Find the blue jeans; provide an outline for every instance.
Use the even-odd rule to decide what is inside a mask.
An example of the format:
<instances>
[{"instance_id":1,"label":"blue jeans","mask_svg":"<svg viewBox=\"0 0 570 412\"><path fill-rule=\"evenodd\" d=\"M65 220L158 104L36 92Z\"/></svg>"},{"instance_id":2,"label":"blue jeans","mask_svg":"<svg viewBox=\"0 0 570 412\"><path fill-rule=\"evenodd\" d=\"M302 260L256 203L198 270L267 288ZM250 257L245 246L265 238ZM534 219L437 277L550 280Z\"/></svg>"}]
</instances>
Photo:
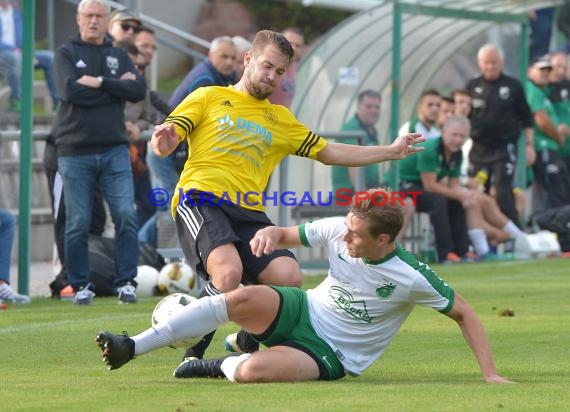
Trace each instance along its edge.
<instances>
[{"instance_id":1,"label":"blue jeans","mask_svg":"<svg viewBox=\"0 0 570 412\"><path fill-rule=\"evenodd\" d=\"M10 88L10 101L13 102L20 100L21 93L20 89L22 65L21 53L16 50L0 50L0 71L5 78Z\"/></svg>"},{"instance_id":2,"label":"blue jeans","mask_svg":"<svg viewBox=\"0 0 570 412\"><path fill-rule=\"evenodd\" d=\"M12 213L5 209L0 209L0 279L6 283L9 283L10 270L11 254L15 230L16 220Z\"/></svg>"},{"instance_id":3,"label":"blue jeans","mask_svg":"<svg viewBox=\"0 0 570 412\"><path fill-rule=\"evenodd\" d=\"M90 269L88 249L88 235L92 213L93 193L97 182L108 204L115 227L116 248L115 261L117 275L115 286L121 286L128 282L135 284L133 280L137 273L138 256L137 219L134 203L134 194L132 173L127 145L112 148L102 153L86 155L62 156L58 157L58 170L62 177L66 210L65 249L67 273L70 284L76 290L88 284L90 279Z\"/></svg>"},{"instance_id":4,"label":"blue jeans","mask_svg":"<svg viewBox=\"0 0 570 412\"><path fill-rule=\"evenodd\" d=\"M180 176L175 165L174 160L170 157L161 157L157 155L150 149L147 153L146 161L149 168L152 179L152 187L155 188L159 187L168 191L169 192L171 199Z\"/></svg>"},{"instance_id":5,"label":"blue jeans","mask_svg":"<svg viewBox=\"0 0 570 412\"><path fill-rule=\"evenodd\" d=\"M5 76L11 91L10 98L11 101L21 100L21 83L22 57L20 52L16 50L0 50L0 72ZM55 108L60 100L55 83L53 72L53 66L54 52L47 50L38 50L34 52L35 64L34 68L43 70L47 86Z\"/></svg>"},{"instance_id":6,"label":"blue jeans","mask_svg":"<svg viewBox=\"0 0 570 412\"><path fill-rule=\"evenodd\" d=\"M36 60L35 69L41 69L44 73L44 77L51 97L53 102L54 108L56 108L59 102L60 98L55 83L53 72L53 67L54 53L49 50L37 50L33 53Z\"/></svg>"}]
</instances>

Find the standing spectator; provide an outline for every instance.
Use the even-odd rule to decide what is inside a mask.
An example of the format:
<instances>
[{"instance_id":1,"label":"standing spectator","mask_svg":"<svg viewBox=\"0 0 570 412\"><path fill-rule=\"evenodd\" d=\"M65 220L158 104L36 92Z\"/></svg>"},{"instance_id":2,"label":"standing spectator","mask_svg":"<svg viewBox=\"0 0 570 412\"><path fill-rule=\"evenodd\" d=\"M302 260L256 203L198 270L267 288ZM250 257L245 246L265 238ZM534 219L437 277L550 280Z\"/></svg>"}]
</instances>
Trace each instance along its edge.
<instances>
[{"instance_id":1,"label":"standing spectator","mask_svg":"<svg viewBox=\"0 0 570 412\"><path fill-rule=\"evenodd\" d=\"M21 95L20 91L22 55L21 57L23 29L22 15L16 3L9 0L0 0L0 71L7 79L10 90L10 104L9 109L12 111L20 111L20 103ZM34 52L34 68L43 70L45 78L53 105L54 110L58 105L59 101L59 96L55 84L53 76L53 53L48 50L39 50Z\"/></svg>"},{"instance_id":2,"label":"standing spectator","mask_svg":"<svg viewBox=\"0 0 570 412\"><path fill-rule=\"evenodd\" d=\"M437 120L439 113L442 99L440 94L437 90L429 89L422 92L420 96L419 101L416 107L416 113L410 121L405 123L399 130L400 135L407 133L420 133L427 139L429 139L441 136L441 132L437 125Z\"/></svg>"},{"instance_id":3,"label":"standing spectator","mask_svg":"<svg viewBox=\"0 0 570 412\"><path fill-rule=\"evenodd\" d=\"M533 10L529 12L530 24L530 43L529 58L531 62L542 56L546 55L550 50L550 45L555 12L555 8L553 7L540 8L542 9Z\"/></svg>"},{"instance_id":4,"label":"standing spectator","mask_svg":"<svg viewBox=\"0 0 570 412\"><path fill-rule=\"evenodd\" d=\"M283 36L287 39L293 48L294 52L293 62L292 63L285 73L279 86L269 98L270 101L274 104L280 104L290 109L294 96L295 92L297 69L299 63L303 56L304 44L304 37L301 30L295 27L289 27L282 31Z\"/></svg>"},{"instance_id":5,"label":"standing spectator","mask_svg":"<svg viewBox=\"0 0 570 412\"><path fill-rule=\"evenodd\" d=\"M455 102L453 98L446 96L442 96L441 103L437 118L436 123L437 128L441 131L447 119L452 116L455 112Z\"/></svg>"},{"instance_id":6,"label":"standing spectator","mask_svg":"<svg viewBox=\"0 0 570 412\"><path fill-rule=\"evenodd\" d=\"M570 81L567 77L567 63L568 55L563 52L555 52L550 55L552 70L550 74L549 81L551 85L550 92L548 97L554 106L557 115L561 124L566 126L561 129L566 132L570 126ZM565 144L558 149L565 162L568 171L570 168L570 137L565 132Z\"/></svg>"},{"instance_id":7,"label":"standing spectator","mask_svg":"<svg viewBox=\"0 0 570 412\"><path fill-rule=\"evenodd\" d=\"M142 25L142 22L137 13L129 9L123 9L119 10L115 10L110 16L107 31L114 41L128 40L134 42L136 34Z\"/></svg>"},{"instance_id":8,"label":"standing spectator","mask_svg":"<svg viewBox=\"0 0 570 412\"><path fill-rule=\"evenodd\" d=\"M146 89L144 80L138 73L125 51L112 46L111 41L106 35L108 16L110 9L106 0L81 0L78 6L76 18L80 34L57 49L55 61L57 86L62 97L62 103L53 129L58 155L58 168L62 178L66 208L65 254L69 281L75 292L75 304L90 304L94 295L89 280L90 270L87 243L87 236L92 210L92 193L98 183L109 206L115 227L117 277L114 285L120 302L127 303L137 301L134 280L137 271L138 251L137 227L131 169L128 150L128 139L125 128L124 101L139 101L145 97Z\"/></svg>"},{"instance_id":9,"label":"standing spectator","mask_svg":"<svg viewBox=\"0 0 570 412\"><path fill-rule=\"evenodd\" d=\"M452 98L454 102L454 114L468 118L470 114L472 105L472 99L471 94L468 90L464 89L457 89L452 92Z\"/></svg>"},{"instance_id":10,"label":"standing spectator","mask_svg":"<svg viewBox=\"0 0 570 412\"><path fill-rule=\"evenodd\" d=\"M235 83L235 73L237 53L237 49L231 37L227 36L221 36L212 40L209 51L207 60L201 62L189 72L173 93L169 102L170 107L174 108L180 104L188 94L200 87L218 85L230 85Z\"/></svg>"},{"instance_id":11,"label":"standing spectator","mask_svg":"<svg viewBox=\"0 0 570 412\"><path fill-rule=\"evenodd\" d=\"M381 97L378 92L368 89L359 93L357 100L357 107L355 115L341 127L341 131L364 131L366 136L362 144L366 146L373 146L378 145L378 133L375 126L380 117ZM343 189L343 195L352 196L356 186L356 179L359 168L350 168L338 166L332 166L332 182L334 194L340 189ZM365 180L363 184L365 188L379 187L379 168L378 164L373 164L365 167ZM351 144L358 144L358 139L348 139L341 142Z\"/></svg>"},{"instance_id":12,"label":"standing spectator","mask_svg":"<svg viewBox=\"0 0 570 412\"><path fill-rule=\"evenodd\" d=\"M16 219L12 213L5 209L0 209L0 302L5 301L10 301L19 304L26 304L31 302L31 300L28 296L19 294L9 285L11 254L15 231Z\"/></svg>"},{"instance_id":13,"label":"standing spectator","mask_svg":"<svg viewBox=\"0 0 570 412\"><path fill-rule=\"evenodd\" d=\"M61 266L61 270L56 276L55 280L50 283L50 288L52 293L52 297L58 297L62 299L72 299L74 296L73 288L69 285L65 267L65 204L64 200L62 178L58 171L57 149L55 145L54 135L50 133L47 138L44 152L43 163L48 183L54 227L54 235L58 260ZM107 214L105 209L103 196L98 185L93 192L93 206L89 234L101 237L105 229Z\"/></svg>"},{"instance_id":14,"label":"standing spectator","mask_svg":"<svg viewBox=\"0 0 570 412\"><path fill-rule=\"evenodd\" d=\"M147 143L145 140L141 140L141 133L155 124L152 114L150 94L147 89L145 99L135 102L125 101L125 126L130 142L129 151L133 175L133 182L138 225L139 230L154 215L155 211L155 206L148 200L148 196L152 188L150 178L149 170L146 163ZM114 41L114 46L125 49L135 66L138 67L146 61L146 58L130 40Z\"/></svg>"},{"instance_id":15,"label":"standing spectator","mask_svg":"<svg viewBox=\"0 0 570 412\"><path fill-rule=\"evenodd\" d=\"M532 114L526 100L523 87L518 80L502 73L503 63L503 53L493 44L486 44L479 49L477 57L481 74L469 81L466 87L472 94L472 108L470 116L473 146L470 152L469 176L474 177L482 170L489 174L485 188L488 194L492 183L494 184L497 202L502 211L509 219L518 224L519 220L513 192L518 140L523 130L526 141L526 158L532 164L535 160L533 124Z\"/></svg>"},{"instance_id":16,"label":"standing spectator","mask_svg":"<svg viewBox=\"0 0 570 412\"><path fill-rule=\"evenodd\" d=\"M237 49L237 53L235 75L235 80L238 81L240 80L243 74L245 68L244 65L244 56L246 51L250 50L251 46L251 42L248 40L240 36L233 36L232 39Z\"/></svg>"},{"instance_id":17,"label":"standing spectator","mask_svg":"<svg viewBox=\"0 0 570 412\"><path fill-rule=\"evenodd\" d=\"M549 91L549 76L552 69L552 65L548 57L542 57L534 61L528 71L528 77L527 92L529 104L534 117L535 148L537 153L536 160L533 169L536 183L544 190L544 205L546 209L564 206L570 204L570 175L560 153L560 148L565 145L566 139L570 132L570 127L560 122L554 106L548 97Z\"/></svg>"},{"instance_id":18,"label":"standing spectator","mask_svg":"<svg viewBox=\"0 0 570 412\"><path fill-rule=\"evenodd\" d=\"M397 138L390 146L364 146L329 143L297 121L290 111L283 106L271 104L267 99L277 87L293 58L293 49L285 37L278 33L264 30L257 33L250 50L245 55L245 70L242 79L233 87L202 87L193 92L169 116L163 124L156 127L151 142L152 149L161 156L168 156L182 140L188 140L190 147L188 157L172 201L172 211L181 245L187 259L196 273L209 280L201 295L214 295L237 288L240 282L296 286L301 284L302 277L299 265L290 251L282 250L260 258L253 256L248 243L258 229L272 224L264 212L263 190L272 171L285 156L292 155L311 158L325 164L355 167L402 158L418 150L412 144L424 140L416 133ZM186 356L202 357L213 336L213 332L187 352ZM247 192L249 198L243 203L237 198ZM200 201L204 195L212 198L212 203Z\"/></svg>"}]
</instances>

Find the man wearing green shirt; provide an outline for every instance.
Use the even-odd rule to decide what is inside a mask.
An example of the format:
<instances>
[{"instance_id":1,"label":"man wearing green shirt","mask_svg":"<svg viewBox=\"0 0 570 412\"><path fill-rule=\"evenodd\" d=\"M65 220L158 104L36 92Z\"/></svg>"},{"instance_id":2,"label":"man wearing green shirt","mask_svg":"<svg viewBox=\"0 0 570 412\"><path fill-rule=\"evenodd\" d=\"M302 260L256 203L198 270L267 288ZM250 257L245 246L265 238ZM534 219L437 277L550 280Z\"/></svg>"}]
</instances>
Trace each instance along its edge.
<instances>
[{"instance_id":1,"label":"man wearing green shirt","mask_svg":"<svg viewBox=\"0 0 570 412\"><path fill-rule=\"evenodd\" d=\"M567 167L562 158L559 150L565 145L566 139L565 126L561 121L555 108L548 96L551 90L549 83L549 76L553 66L548 58L542 58L535 61L528 70L527 99L534 118L534 132L535 136L534 143L537 156L533 168L536 183L544 189L544 208L558 207L570 204L570 178Z\"/></svg>"},{"instance_id":2,"label":"man wearing green shirt","mask_svg":"<svg viewBox=\"0 0 570 412\"><path fill-rule=\"evenodd\" d=\"M375 125L378 121L380 116L381 98L380 94L372 90L368 89L363 91L358 95L357 102L357 109L355 115L341 127L341 131L364 131L366 135L363 145L369 146L374 145L378 145L378 135ZM338 189L343 189L342 195L352 196L356 186L358 168L351 168L339 166L332 166L332 180L333 190L336 195ZM365 167L365 175L364 188L359 189L379 187L379 168L378 164L373 164ZM343 143L352 144L358 144L357 138L343 140Z\"/></svg>"},{"instance_id":3,"label":"man wearing green shirt","mask_svg":"<svg viewBox=\"0 0 570 412\"><path fill-rule=\"evenodd\" d=\"M568 55L564 52L559 51L551 54L550 59L552 66L549 78L550 84L550 92L548 96L552 103L561 123L559 127L561 132L566 136L566 142L560 149L560 153L569 169L570 169L570 140L568 137L570 134L570 80L566 77L567 69L567 61Z\"/></svg>"},{"instance_id":4,"label":"man wearing green shirt","mask_svg":"<svg viewBox=\"0 0 570 412\"><path fill-rule=\"evenodd\" d=\"M422 191L417 197L416 211L428 213L433 227L438 258L439 262L459 262L468 251L469 243L465 211L462 203L468 201L469 191L461 190L459 180L462 157L461 147L465 142L469 133L469 122L466 118L458 116L451 116L446 123L442 137L430 139L423 143L425 150L407 161L401 160L400 165L401 191ZM444 138L447 144L444 145Z\"/></svg>"}]
</instances>

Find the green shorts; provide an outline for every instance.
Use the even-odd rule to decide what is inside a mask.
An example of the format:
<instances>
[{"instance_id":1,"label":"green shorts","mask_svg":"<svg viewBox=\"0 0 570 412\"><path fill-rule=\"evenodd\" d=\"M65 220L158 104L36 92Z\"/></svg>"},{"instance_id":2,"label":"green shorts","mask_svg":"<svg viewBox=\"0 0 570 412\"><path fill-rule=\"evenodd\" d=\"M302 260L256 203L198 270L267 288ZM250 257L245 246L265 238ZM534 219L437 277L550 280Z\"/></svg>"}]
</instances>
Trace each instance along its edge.
<instances>
[{"instance_id":1,"label":"green shorts","mask_svg":"<svg viewBox=\"0 0 570 412\"><path fill-rule=\"evenodd\" d=\"M319 367L319 380L334 380L342 378L346 373L343 366L330 346L317 335L310 322L307 296L304 290L291 287L271 287L280 294L280 307L276 319L264 334L255 336L263 344L268 347L275 346L288 346L302 351L312 357Z\"/></svg>"}]
</instances>

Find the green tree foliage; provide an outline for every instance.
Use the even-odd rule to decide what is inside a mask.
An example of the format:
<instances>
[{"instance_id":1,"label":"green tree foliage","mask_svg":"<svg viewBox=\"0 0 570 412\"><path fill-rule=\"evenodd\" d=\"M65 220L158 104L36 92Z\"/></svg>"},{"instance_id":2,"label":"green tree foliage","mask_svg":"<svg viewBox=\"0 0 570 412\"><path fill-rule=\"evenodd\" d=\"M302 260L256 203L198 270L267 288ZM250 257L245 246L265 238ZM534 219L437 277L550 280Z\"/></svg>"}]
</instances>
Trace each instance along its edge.
<instances>
[{"instance_id":1,"label":"green tree foliage","mask_svg":"<svg viewBox=\"0 0 570 412\"><path fill-rule=\"evenodd\" d=\"M301 3L291 2L283 2L260 0L239 0L239 2L245 6L252 12L253 22L257 29L268 29L280 31L288 27L298 27L304 32L305 40L308 44L322 35L340 22L353 14L352 12L335 10L319 7L305 7Z\"/></svg>"}]
</instances>

